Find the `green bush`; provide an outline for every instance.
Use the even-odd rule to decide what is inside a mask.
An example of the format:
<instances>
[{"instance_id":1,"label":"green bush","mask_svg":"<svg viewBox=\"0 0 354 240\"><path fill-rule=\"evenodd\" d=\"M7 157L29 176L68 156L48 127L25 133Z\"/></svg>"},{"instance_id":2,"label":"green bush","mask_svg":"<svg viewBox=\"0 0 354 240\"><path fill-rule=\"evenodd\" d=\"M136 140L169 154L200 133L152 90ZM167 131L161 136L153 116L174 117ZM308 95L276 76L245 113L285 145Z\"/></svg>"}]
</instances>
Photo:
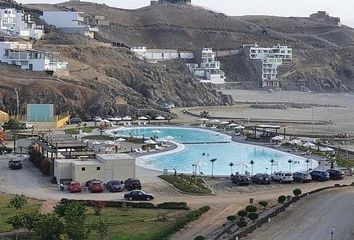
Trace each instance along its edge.
<instances>
[{"instance_id":1,"label":"green bush","mask_svg":"<svg viewBox=\"0 0 354 240\"><path fill-rule=\"evenodd\" d=\"M244 209L248 212L257 212L257 207L253 205L250 205L248 206Z\"/></svg>"},{"instance_id":2,"label":"green bush","mask_svg":"<svg viewBox=\"0 0 354 240\"><path fill-rule=\"evenodd\" d=\"M286 200L286 201L290 201L292 198L292 196L291 195L287 195Z\"/></svg>"},{"instance_id":3,"label":"green bush","mask_svg":"<svg viewBox=\"0 0 354 240\"><path fill-rule=\"evenodd\" d=\"M246 217L248 213L248 212L244 210L239 210L241 211L238 211L237 215L241 217Z\"/></svg>"},{"instance_id":4,"label":"green bush","mask_svg":"<svg viewBox=\"0 0 354 240\"><path fill-rule=\"evenodd\" d=\"M231 216L227 216L227 220L230 221L234 221L238 218L234 215L229 215Z\"/></svg>"},{"instance_id":5,"label":"green bush","mask_svg":"<svg viewBox=\"0 0 354 240\"><path fill-rule=\"evenodd\" d=\"M257 220L259 218L259 214L255 212L251 212L247 214L249 215L247 217L253 221Z\"/></svg>"},{"instance_id":6,"label":"green bush","mask_svg":"<svg viewBox=\"0 0 354 240\"><path fill-rule=\"evenodd\" d=\"M186 202L166 202L164 203L158 204L157 207L161 209L174 209L189 210L189 207L188 207Z\"/></svg>"},{"instance_id":7,"label":"green bush","mask_svg":"<svg viewBox=\"0 0 354 240\"><path fill-rule=\"evenodd\" d=\"M268 202L266 201L260 201L259 204L261 206L264 208L266 208L268 206Z\"/></svg>"},{"instance_id":8,"label":"green bush","mask_svg":"<svg viewBox=\"0 0 354 240\"><path fill-rule=\"evenodd\" d=\"M293 192L294 196L296 196L296 197L302 194L302 191L299 189L294 189Z\"/></svg>"},{"instance_id":9,"label":"green bush","mask_svg":"<svg viewBox=\"0 0 354 240\"><path fill-rule=\"evenodd\" d=\"M194 240L202 240L206 239L202 236L200 235L196 237L195 236Z\"/></svg>"},{"instance_id":10,"label":"green bush","mask_svg":"<svg viewBox=\"0 0 354 240\"><path fill-rule=\"evenodd\" d=\"M277 203L284 204L286 200L286 196L282 195L280 196L279 196L277 201L279 202Z\"/></svg>"},{"instance_id":11,"label":"green bush","mask_svg":"<svg viewBox=\"0 0 354 240\"><path fill-rule=\"evenodd\" d=\"M239 221L236 223L239 228L243 228L247 226L247 222L245 221L240 221L242 220Z\"/></svg>"}]
</instances>

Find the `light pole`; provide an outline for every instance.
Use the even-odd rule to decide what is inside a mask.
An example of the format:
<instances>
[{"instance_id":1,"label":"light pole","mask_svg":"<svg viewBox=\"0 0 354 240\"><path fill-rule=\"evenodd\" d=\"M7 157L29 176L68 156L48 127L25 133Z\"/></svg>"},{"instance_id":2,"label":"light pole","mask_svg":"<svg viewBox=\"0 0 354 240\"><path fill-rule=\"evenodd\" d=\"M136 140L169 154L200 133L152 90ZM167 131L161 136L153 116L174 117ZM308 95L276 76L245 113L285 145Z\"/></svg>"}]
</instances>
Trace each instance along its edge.
<instances>
[{"instance_id":1,"label":"light pole","mask_svg":"<svg viewBox=\"0 0 354 240\"><path fill-rule=\"evenodd\" d=\"M276 160L272 159L270 161L271 165L270 172L271 170L270 175L272 175L273 171L273 165L275 161Z\"/></svg>"},{"instance_id":2,"label":"light pole","mask_svg":"<svg viewBox=\"0 0 354 240\"><path fill-rule=\"evenodd\" d=\"M250 161L251 167L251 178L253 175L253 166L255 162L252 160Z\"/></svg>"},{"instance_id":3,"label":"light pole","mask_svg":"<svg viewBox=\"0 0 354 240\"><path fill-rule=\"evenodd\" d=\"M16 100L16 111L17 119L18 121L19 113L19 94L17 89L15 87L14 92L15 90Z\"/></svg>"},{"instance_id":4,"label":"light pole","mask_svg":"<svg viewBox=\"0 0 354 240\"><path fill-rule=\"evenodd\" d=\"M214 164L217 159L215 158L211 159L210 161L212 164L212 169L211 178L215 177L214 176L213 174Z\"/></svg>"},{"instance_id":5,"label":"light pole","mask_svg":"<svg viewBox=\"0 0 354 240\"><path fill-rule=\"evenodd\" d=\"M309 171L309 166L310 160L309 159L305 159L307 160L305 161L307 165L307 174Z\"/></svg>"},{"instance_id":6,"label":"light pole","mask_svg":"<svg viewBox=\"0 0 354 240\"><path fill-rule=\"evenodd\" d=\"M293 161L294 160L289 159L288 161L289 165L289 171L291 174L291 165Z\"/></svg>"}]
</instances>

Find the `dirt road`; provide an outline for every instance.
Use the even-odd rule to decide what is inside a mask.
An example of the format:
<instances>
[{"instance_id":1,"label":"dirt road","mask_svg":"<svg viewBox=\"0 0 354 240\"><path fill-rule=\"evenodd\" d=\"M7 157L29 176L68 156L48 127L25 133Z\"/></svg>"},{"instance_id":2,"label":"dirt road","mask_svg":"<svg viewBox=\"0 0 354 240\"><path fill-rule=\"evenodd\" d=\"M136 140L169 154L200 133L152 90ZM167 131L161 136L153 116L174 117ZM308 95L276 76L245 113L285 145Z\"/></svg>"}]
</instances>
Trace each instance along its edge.
<instances>
[{"instance_id":1,"label":"dirt road","mask_svg":"<svg viewBox=\"0 0 354 240\"><path fill-rule=\"evenodd\" d=\"M348 188L342 189L329 190L309 197L300 201L287 211L272 219L270 223L266 224L244 239L247 240L266 240L270 239L275 240L297 240L301 239L312 240L332 240L350 240L354 239L354 221L353 217L354 213L354 188ZM331 238L331 231L334 231L333 238Z\"/></svg>"}]
</instances>

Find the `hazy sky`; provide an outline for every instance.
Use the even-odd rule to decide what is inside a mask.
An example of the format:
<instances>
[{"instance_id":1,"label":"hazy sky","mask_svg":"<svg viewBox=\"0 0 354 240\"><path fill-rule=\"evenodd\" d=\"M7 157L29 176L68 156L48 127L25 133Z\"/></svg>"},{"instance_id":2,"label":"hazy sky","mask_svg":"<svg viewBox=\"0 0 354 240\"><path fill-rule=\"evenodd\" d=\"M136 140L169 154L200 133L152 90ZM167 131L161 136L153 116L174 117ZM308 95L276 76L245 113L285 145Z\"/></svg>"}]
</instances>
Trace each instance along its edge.
<instances>
[{"instance_id":1,"label":"hazy sky","mask_svg":"<svg viewBox=\"0 0 354 240\"><path fill-rule=\"evenodd\" d=\"M332 16L340 17L342 19L342 23L354 27L354 0L192 0L192 4L203 6L217 11L226 13L228 15L260 15L293 16L307 16L311 13L321 10L326 10ZM151 0L88 0L92 2L105 3L108 5L123 8L136 8L148 5ZM27 3L35 3L44 2L48 3L63 2L59 0L18 0L18 2Z\"/></svg>"}]
</instances>

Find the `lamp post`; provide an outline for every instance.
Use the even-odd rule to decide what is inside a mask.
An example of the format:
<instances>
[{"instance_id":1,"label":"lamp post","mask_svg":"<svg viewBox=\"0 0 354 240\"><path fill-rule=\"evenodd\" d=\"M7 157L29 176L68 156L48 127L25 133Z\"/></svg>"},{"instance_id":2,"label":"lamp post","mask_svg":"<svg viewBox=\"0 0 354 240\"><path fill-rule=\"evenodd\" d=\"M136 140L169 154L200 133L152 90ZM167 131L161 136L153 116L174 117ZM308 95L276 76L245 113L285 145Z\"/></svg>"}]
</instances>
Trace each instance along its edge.
<instances>
[{"instance_id":1,"label":"lamp post","mask_svg":"<svg viewBox=\"0 0 354 240\"><path fill-rule=\"evenodd\" d=\"M252 159L250 162L251 166L251 178L253 175L253 167L255 163Z\"/></svg>"},{"instance_id":2,"label":"lamp post","mask_svg":"<svg viewBox=\"0 0 354 240\"><path fill-rule=\"evenodd\" d=\"M273 165L275 161L276 160L272 159L270 161L271 165L270 172L271 170L270 175L272 175L273 171Z\"/></svg>"},{"instance_id":3,"label":"lamp post","mask_svg":"<svg viewBox=\"0 0 354 240\"><path fill-rule=\"evenodd\" d=\"M307 165L307 174L309 171L309 166L310 160L309 159L305 159L307 160L305 161Z\"/></svg>"},{"instance_id":4,"label":"lamp post","mask_svg":"<svg viewBox=\"0 0 354 240\"><path fill-rule=\"evenodd\" d=\"M288 161L289 165L289 171L291 174L291 165L293 161L294 160L289 159Z\"/></svg>"},{"instance_id":5,"label":"lamp post","mask_svg":"<svg viewBox=\"0 0 354 240\"><path fill-rule=\"evenodd\" d=\"M231 176L233 173L233 169L234 163L232 162L230 162L229 165L231 169Z\"/></svg>"},{"instance_id":6,"label":"lamp post","mask_svg":"<svg viewBox=\"0 0 354 240\"><path fill-rule=\"evenodd\" d=\"M217 159L218 158L214 158L209 161L212 163L212 169L211 178L214 178L213 172L214 166L214 164Z\"/></svg>"}]
</instances>

